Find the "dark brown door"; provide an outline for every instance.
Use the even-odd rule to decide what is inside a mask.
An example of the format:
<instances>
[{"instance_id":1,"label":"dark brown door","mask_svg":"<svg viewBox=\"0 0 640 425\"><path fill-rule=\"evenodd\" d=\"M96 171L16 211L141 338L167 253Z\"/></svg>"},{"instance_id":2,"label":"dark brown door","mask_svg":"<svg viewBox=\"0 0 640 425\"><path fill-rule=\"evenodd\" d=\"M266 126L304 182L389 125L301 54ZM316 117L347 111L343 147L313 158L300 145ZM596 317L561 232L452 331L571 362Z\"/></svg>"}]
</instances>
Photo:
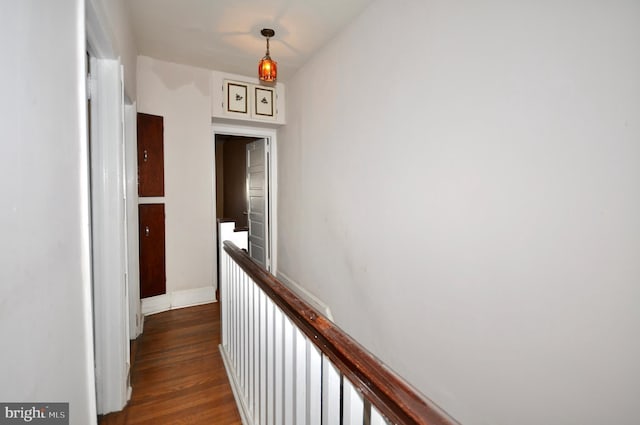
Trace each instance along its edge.
<instances>
[{"instance_id":1,"label":"dark brown door","mask_svg":"<svg viewBox=\"0 0 640 425\"><path fill-rule=\"evenodd\" d=\"M141 113L137 113L137 144L138 166L138 195L141 197L147 197L164 196L164 168L163 145L163 117Z\"/></svg>"},{"instance_id":2,"label":"dark brown door","mask_svg":"<svg viewBox=\"0 0 640 425\"><path fill-rule=\"evenodd\" d=\"M166 293L165 245L165 213L164 204L139 204L139 255L140 277L140 293L141 299Z\"/></svg>"}]
</instances>

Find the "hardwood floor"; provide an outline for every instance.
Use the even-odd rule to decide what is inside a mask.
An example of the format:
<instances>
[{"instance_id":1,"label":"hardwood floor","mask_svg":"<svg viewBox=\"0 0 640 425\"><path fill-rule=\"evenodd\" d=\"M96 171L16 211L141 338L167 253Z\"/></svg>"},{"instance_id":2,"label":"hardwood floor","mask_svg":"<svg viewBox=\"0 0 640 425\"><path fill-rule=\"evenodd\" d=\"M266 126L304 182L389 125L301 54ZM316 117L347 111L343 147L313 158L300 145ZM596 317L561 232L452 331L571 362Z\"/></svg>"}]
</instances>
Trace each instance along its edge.
<instances>
[{"instance_id":1,"label":"hardwood floor","mask_svg":"<svg viewBox=\"0 0 640 425\"><path fill-rule=\"evenodd\" d=\"M144 331L137 346L132 375L132 398L124 411L102 416L99 421L99 425L128 425L151 424L167 425L188 424L242 425L218 347L221 338L219 303L214 303L155 314L145 318Z\"/></svg>"}]
</instances>

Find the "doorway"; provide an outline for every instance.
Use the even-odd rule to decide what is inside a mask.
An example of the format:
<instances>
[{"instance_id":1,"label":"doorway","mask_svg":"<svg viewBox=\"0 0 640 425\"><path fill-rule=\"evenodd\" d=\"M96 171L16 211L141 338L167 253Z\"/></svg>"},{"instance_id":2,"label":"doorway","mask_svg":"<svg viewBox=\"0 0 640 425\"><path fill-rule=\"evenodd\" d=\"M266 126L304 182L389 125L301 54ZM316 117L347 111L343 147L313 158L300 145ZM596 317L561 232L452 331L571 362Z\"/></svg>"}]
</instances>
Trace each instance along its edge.
<instances>
[{"instance_id":1,"label":"doorway","mask_svg":"<svg viewBox=\"0 0 640 425\"><path fill-rule=\"evenodd\" d=\"M215 148L214 169L214 209L217 221L235 221L237 230L247 232L249 254L275 276L277 265L277 256L275 238L277 227L277 197L276 130L223 124L213 124L213 143Z\"/></svg>"},{"instance_id":2,"label":"doorway","mask_svg":"<svg viewBox=\"0 0 640 425\"><path fill-rule=\"evenodd\" d=\"M261 139L251 137L217 134L215 138L216 178L216 220L231 220L235 222L236 229L248 229L248 200L246 194L246 173L247 161L246 146L250 143Z\"/></svg>"}]
</instances>

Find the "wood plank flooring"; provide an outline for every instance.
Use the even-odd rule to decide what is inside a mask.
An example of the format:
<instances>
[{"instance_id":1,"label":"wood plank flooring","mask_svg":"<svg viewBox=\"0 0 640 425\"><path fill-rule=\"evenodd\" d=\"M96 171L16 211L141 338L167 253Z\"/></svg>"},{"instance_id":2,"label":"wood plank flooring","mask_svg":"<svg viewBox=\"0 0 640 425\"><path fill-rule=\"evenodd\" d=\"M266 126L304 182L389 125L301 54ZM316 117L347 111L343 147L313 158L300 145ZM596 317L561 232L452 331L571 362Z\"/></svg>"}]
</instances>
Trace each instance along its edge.
<instances>
[{"instance_id":1,"label":"wood plank flooring","mask_svg":"<svg viewBox=\"0 0 640 425\"><path fill-rule=\"evenodd\" d=\"M221 336L219 302L165 312L145 317L144 331L137 344L132 376L133 393L129 404L123 411L103 416L99 421L99 425L135 425L152 424L169 425L189 424L242 425L218 347Z\"/></svg>"}]
</instances>

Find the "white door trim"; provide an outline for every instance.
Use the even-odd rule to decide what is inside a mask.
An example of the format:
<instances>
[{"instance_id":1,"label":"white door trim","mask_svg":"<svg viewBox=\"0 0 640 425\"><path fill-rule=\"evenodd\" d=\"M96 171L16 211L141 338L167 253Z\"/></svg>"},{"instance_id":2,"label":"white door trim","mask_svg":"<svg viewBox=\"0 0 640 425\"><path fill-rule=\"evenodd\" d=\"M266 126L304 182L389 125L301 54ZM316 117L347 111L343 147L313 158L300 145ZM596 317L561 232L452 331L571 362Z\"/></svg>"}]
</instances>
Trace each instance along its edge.
<instances>
[{"instance_id":1,"label":"white door trim","mask_svg":"<svg viewBox=\"0 0 640 425\"><path fill-rule=\"evenodd\" d=\"M126 276L127 267L125 219L124 169L123 95L122 86L122 68L118 60L91 58L91 71L93 83L91 109L91 166L92 244L93 282L97 405L99 415L121 410L127 402L129 391L127 381L129 354L129 333Z\"/></svg>"},{"instance_id":2,"label":"white door trim","mask_svg":"<svg viewBox=\"0 0 640 425\"><path fill-rule=\"evenodd\" d=\"M91 325L95 331L93 345L95 360L96 405L98 414L119 410L126 404L131 390L128 384L129 351L128 292L126 276L127 270L127 255L125 222L124 150L123 141L131 137L131 133L123 134L123 95L122 67L114 52L107 14L100 0L86 0L85 5L86 48L92 57L91 108L91 156L90 160L91 188L91 208L93 315ZM138 251L129 251L129 255L135 255ZM133 221L137 227L137 218Z\"/></svg>"},{"instance_id":3,"label":"white door trim","mask_svg":"<svg viewBox=\"0 0 640 425\"><path fill-rule=\"evenodd\" d=\"M126 185L127 231L128 273L129 319L129 339L136 339L142 332L142 317L139 284L139 251L138 228L138 188L137 179L138 175L137 164L137 109L135 101L132 105L125 105L125 165Z\"/></svg>"},{"instance_id":4,"label":"white door trim","mask_svg":"<svg viewBox=\"0 0 640 425\"><path fill-rule=\"evenodd\" d=\"M214 153L213 164L213 173L212 177L213 181L213 212L215 221L216 203L216 183L215 160L215 138L216 134L261 138L265 138L269 140L270 148L270 154L268 167L269 171L269 246L271 261L271 273L276 276L277 268L277 195L278 191L277 170L277 130L273 128L267 128L230 124L214 123L212 125L212 148ZM214 223L215 230L217 233L217 224Z\"/></svg>"}]
</instances>

